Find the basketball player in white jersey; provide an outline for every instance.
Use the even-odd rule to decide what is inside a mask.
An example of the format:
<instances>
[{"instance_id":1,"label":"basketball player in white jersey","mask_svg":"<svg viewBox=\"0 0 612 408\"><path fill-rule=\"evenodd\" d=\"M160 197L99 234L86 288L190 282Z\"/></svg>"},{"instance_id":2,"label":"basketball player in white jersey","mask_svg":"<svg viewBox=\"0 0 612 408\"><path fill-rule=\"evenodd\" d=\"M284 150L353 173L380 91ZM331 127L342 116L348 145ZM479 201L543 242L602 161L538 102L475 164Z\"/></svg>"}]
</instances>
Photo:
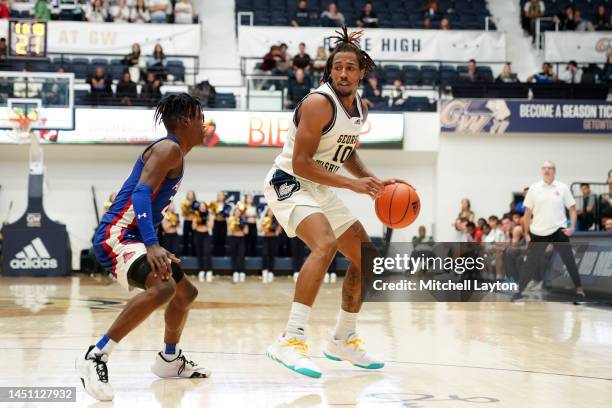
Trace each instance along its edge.
<instances>
[{"instance_id":1,"label":"basketball player in white jersey","mask_svg":"<svg viewBox=\"0 0 612 408\"><path fill-rule=\"evenodd\" d=\"M305 331L310 311L329 266L338 249L350 260L342 291L342 303L336 327L328 342L324 353L327 358L338 361L346 360L359 367L367 369L381 369L385 363L366 352L363 341L356 334L356 320L361 307L361 244L371 242L364 228L329 187L346 188L357 193L370 195L374 199L380 195L385 186L398 180L379 181L366 167L360 159L355 149L361 129L367 118L367 109L357 92L360 83L367 74L375 69L375 64L367 54L359 49L357 42L362 32L349 33L345 26L337 39L336 45L327 62L321 86L304 98L296 108L287 141L265 180L264 193L270 207L289 237L298 236L312 251L300 271L288 323L285 332L267 349L267 355L291 370L316 379L321 376L321 371L308 356ZM345 168L354 178L336 174L341 167Z\"/></svg>"}]
</instances>

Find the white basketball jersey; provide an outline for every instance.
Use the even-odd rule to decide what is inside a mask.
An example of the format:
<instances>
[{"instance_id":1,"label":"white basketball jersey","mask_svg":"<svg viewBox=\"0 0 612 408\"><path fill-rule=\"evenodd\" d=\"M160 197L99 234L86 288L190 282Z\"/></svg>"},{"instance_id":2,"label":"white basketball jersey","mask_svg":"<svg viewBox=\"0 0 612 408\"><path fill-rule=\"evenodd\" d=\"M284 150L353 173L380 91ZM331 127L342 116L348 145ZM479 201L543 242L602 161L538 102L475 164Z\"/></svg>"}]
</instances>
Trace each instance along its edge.
<instances>
[{"instance_id":1,"label":"white basketball jersey","mask_svg":"<svg viewBox=\"0 0 612 408\"><path fill-rule=\"evenodd\" d=\"M351 117L330 84L325 83L311 93L325 94L333 105L333 116L329 126L323 130L319 145L313 159L331 173L336 173L350 156L355 148L364 120L363 116L361 99L357 93L356 99L359 117ZM275 159L275 165L282 170L293 175L292 160L297 127L296 122L297 117L296 113L301 103L296 108L288 133L288 137L282 151ZM300 120L305 120L302 116Z\"/></svg>"}]
</instances>

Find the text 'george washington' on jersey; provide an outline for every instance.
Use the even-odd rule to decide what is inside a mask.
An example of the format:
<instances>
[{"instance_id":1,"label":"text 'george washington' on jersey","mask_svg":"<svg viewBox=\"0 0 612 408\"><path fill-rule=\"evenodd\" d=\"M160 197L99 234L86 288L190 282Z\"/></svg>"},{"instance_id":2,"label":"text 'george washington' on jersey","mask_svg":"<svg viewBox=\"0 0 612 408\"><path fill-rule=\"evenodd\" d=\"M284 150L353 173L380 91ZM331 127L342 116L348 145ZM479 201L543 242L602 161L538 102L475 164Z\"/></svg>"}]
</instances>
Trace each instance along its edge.
<instances>
[{"instance_id":1,"label":"text 'george washington' on jersey","mask_svg":"<svg viewBox=\"0 0 612 408\"><path fill-rule=\"evenodd\" d=\"M319 145L313 159L331 173L336 173L350 156L356 147L364 120L361 99L357 93L356 100L359 117L352 117L342 104L337 94L329 83L325 83L303 99L314 93L322 94L328 98L333 107L333 116L328 126L323 130ZM282 151L275 159L275 167L295 176L292 166L292 160L297 128L297 112L302 102L296 108L293 115L293 121L290 125L287 139Z\"/></svg>"},{"instance_id":2,"label":"text 'george washington' on jersey","mask_svg":"<svg viewBox=\"0 0 612 408\"><path fill-rule=\"evenodd\" d=\"M141 242L142 238L138 229L137 220L131 198L134 189L138 184L144 165L144 153L150 149L153 145L164 140L170 140L178 144L178 140L173 136L168 135L152 144L141 154L135 164L131 173L122 186L110 208L103 217L100 224L97 229L94 238L94 244L104 242L108 237L111 230L122 229L121 238L127 242L132 241L137 241ZM183 174L183 170L181 173L177 178L171 179L167 178L162 181L161 184L153 188L153 193L151 197L152 213L152 223L156 230L163 218L163 212L169 204L179 188Z\"/></svg>"}]
</instances>

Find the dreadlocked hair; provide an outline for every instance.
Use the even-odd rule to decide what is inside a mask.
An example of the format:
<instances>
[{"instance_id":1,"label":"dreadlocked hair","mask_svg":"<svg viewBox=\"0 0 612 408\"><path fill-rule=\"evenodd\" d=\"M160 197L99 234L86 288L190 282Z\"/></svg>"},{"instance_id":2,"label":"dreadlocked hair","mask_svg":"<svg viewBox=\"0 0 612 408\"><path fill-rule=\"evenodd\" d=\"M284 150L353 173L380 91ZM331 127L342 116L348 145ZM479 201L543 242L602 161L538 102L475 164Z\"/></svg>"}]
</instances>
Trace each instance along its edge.
<instances>
[{"instance_id":1,"label":"dreadlocked hair","mask_svg":"<svg viewBox=\"0 0 612 408\"><path fill-rule=\"evenodd\" d=\"M341 31L335 31L338 35L330 37L331 40L335 40L335 45L328 59L327 60L322 80L322 82L331 82L331 74L333 62L335 55L341 52L351 52L355 54L358 60L360 69L365 69L365 73L366 75L376 70L376 64L366 52L360 49L359 45L360 39L363 35L363 31L361 30L349 33L346 24L341 27Z\"/></svg>"},{"instance_id":2,"label":"dreadlocked hair","mask_svg":"<svg viewBox=\"0 0 612 408\"><path fill-rule=\"evenodd\" d=\"M203 108L201 102L196 98L186 93L168 95L162 98L157 105L155 110L154 117L155 124L163 123L166 129L170 132L176 131L177 121L181 118L194 118L198 112L202 113Z\"/></svg>"}]
</instances>

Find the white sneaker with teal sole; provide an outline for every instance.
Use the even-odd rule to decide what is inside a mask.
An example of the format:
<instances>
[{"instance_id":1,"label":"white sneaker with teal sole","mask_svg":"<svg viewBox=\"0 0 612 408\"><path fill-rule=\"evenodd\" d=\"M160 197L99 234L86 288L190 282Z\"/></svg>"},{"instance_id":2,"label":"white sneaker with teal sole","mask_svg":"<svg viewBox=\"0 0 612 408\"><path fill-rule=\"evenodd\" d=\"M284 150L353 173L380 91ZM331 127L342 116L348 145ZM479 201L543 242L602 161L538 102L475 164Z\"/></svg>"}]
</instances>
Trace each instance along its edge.
<instances>
[{"instance_id":1,"label":"white sneaker with teal sole","mask_svg":"<svg viewBox=\"0 0 612 408\"><path fill-rule=\"evenodd\" d=\"M338 361L347 361L358 367L366 369L380 369L384 367L384 362L367 353L364 347L365 342L354 333L346 339L341 340L337 340L331 337L324 352L325 357L331 360Z\"/></svg>"},{"instance_id":2,"label":"white sneaker with teal sole","mask_svg":"<svg viewBox=\"0 0 612 408\"><path fill-rule=\"evenodd\" d=\"M292 335L290 333L289 338L281 335L267 350L267 356L273 360L283 365L289 369L300 374L313 378L320 378L322 374L318 367L307 355L308 346L306 343L306 336Z\"/></svg>"}]
</instances>

